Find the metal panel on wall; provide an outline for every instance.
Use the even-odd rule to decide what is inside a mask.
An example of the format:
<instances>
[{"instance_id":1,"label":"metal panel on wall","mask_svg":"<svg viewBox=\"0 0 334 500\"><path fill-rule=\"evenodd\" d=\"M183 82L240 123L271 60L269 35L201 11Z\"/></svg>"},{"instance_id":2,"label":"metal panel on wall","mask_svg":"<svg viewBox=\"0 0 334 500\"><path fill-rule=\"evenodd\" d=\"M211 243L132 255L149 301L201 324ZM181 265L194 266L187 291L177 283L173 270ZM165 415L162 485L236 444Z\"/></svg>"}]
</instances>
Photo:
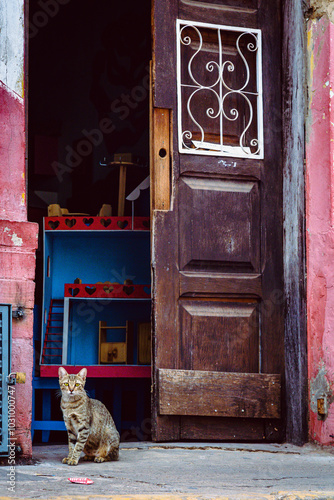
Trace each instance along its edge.
<instances>
[{"instance_id":1,"label":"metal panel on wall","mask_svg":"<svg viewBox=\"0 0 334 500\"><path fill-rule=\"evenodd\" d=\"M8 455L8 446L9 442L8 427L8 403L9 397L7 378L10 372L11 364L11 305L0 304L0 455Z\"/></svg>"}]
</instances>

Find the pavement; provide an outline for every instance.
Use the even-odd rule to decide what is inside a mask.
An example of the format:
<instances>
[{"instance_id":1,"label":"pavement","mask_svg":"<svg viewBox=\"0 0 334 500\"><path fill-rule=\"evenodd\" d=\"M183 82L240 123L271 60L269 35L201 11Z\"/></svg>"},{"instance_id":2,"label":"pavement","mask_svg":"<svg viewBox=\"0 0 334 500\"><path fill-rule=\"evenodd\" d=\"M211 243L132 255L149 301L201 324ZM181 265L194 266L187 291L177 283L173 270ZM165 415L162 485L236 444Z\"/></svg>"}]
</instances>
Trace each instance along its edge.
<instances>
[{"instance_id":1,"label":"pavement","mask_svg":"<svg viewBox=\"0 0 334 500\"><path fill-rule=\"evenodd\" d=\"M322 448L309 444L301 447L285 444L175 443L160 444L148 442L122 443L119 461L100 464L80 461L76 467L60 463L62 458L67 455L67 445L51 445L37 446L33 448L34 465L16 464L11 470L6 460L0 470L0 500L6 499L101 500L105 499L120 500L299 500L334 500L334 448ZM68 477L88 477L94 484L77 484L69 482Z\"/></svg>"}]
</instances>

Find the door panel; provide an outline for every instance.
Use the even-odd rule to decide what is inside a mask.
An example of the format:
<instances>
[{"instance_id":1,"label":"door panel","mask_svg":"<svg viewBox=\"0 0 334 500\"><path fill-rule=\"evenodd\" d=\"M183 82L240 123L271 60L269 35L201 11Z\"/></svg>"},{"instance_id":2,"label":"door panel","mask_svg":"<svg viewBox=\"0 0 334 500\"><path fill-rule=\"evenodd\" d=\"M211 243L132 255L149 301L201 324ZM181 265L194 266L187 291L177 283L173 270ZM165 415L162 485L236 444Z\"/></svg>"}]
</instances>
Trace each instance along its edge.
<instances>
[{"instance_id":1,"label":"door panel","mask_svg":"<svg viewBox=\"0 0 334 500\"><path fill-rule=\"evenodd\" d=\"M184 369L191 370L207 370L224 372L259 373L259 338L258 307L256 302L231 302L192 300L181 300L180 305L180 323L182 335L182 343L181 348Z\"/></svg>"},{"instance_id":2,"label":"door panel","mask_svg":"<svg viewBox=\"0 0 334 500\"><path fill-rule=\"evenodd\" d=\"M179 196L182 201L179 217L180 223L180 262L182 271L191 271L195 270L217 272L259 272L259 266L260 218L258 184L253 182L196 178L186 178L180 179Z\"/></svg>"},{"instance_id":3,"label":"door panel","mask_svg":"<svg viewBox=\"0 0 334 500\"><path fill-rule=\"evenodd\" d=\"M280 44L280 0L265 2L254 0L199 1L191 0L155 0L153 12L153 58L152 133L154 137L154 117L168 109L170 120L170 202L162 206L152 190L153 374L153 440L197 439L264 440L276 441L284 438L284 408L282 394L284 383L284 337L282 251L282 210ZM158 134L153 146L151 173L153 185L159 185L159 162L155 159L163 141ZM184 28L183 46L176 34L177 19L193 21L196 27ZM246 66L236 44L249 58ZM259 68L260 45L262 49L262 77ZM177 49L182 66L177 70ZM243 36L240 28L245 28L248 34ZM205 28L202 23L215 23Z\"/></svg>"}]
</instances>

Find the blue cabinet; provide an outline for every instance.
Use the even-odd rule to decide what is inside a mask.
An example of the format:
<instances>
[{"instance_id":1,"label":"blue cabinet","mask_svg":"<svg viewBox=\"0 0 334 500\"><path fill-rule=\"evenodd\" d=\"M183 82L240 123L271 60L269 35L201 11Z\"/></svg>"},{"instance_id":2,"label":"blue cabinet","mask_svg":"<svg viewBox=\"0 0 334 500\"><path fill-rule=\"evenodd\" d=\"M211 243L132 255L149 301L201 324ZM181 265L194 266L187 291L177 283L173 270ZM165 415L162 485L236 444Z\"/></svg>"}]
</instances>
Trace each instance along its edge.
<instances>
[{"instance_id":1,"label":"blue cabinet","mask_svg":"<svg viewBox=\"0 0 334 500\"><path fill-rule=\"evenodd\" d=\"M137 331L139 323L150 322L150 235L148 218L115 217L103 218L98 217L90 218L78 217L44 218L44 266L42 335L41 374L45 365L98 365L98 343L99 321L104 321L110 326L125 325L126 321L132 321L134 325L134 364L137 364ZM100 224L101 220L110 221L108 227ZM65 225L65 220L77 223ZM86 226L85 221L90 222L90 226Z\"/></svg>"}]
</instances>

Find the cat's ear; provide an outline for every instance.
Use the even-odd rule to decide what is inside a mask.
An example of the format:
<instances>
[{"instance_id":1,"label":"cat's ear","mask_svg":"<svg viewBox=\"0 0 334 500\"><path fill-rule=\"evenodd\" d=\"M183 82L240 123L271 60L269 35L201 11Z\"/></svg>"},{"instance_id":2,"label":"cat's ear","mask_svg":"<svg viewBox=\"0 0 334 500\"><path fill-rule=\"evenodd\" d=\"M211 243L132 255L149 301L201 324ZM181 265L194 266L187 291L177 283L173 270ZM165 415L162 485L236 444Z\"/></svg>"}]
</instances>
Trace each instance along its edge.
<instances>
[{"instance_id":1,"label":"cat's ear","mask_svg":"<svg viewBox=\"0 0 334 500\"><path fill-rule=\"evenodd\" d=\"M78 377L79 375L85 382L87 374L87 370L88 369L84 368L78 373Z\"/></svg>"},{"instance_id":2,"label":"cat's ear","mask_svg":"<svg viewBox=\"0 0 334 500\"><path fill-rule=\"evenodd\" d=\"M63 378L63 377L68 375L67 371L62 367L59 367L58 373L59 377L59 379Z\"/></svg>"}]
</instances>

